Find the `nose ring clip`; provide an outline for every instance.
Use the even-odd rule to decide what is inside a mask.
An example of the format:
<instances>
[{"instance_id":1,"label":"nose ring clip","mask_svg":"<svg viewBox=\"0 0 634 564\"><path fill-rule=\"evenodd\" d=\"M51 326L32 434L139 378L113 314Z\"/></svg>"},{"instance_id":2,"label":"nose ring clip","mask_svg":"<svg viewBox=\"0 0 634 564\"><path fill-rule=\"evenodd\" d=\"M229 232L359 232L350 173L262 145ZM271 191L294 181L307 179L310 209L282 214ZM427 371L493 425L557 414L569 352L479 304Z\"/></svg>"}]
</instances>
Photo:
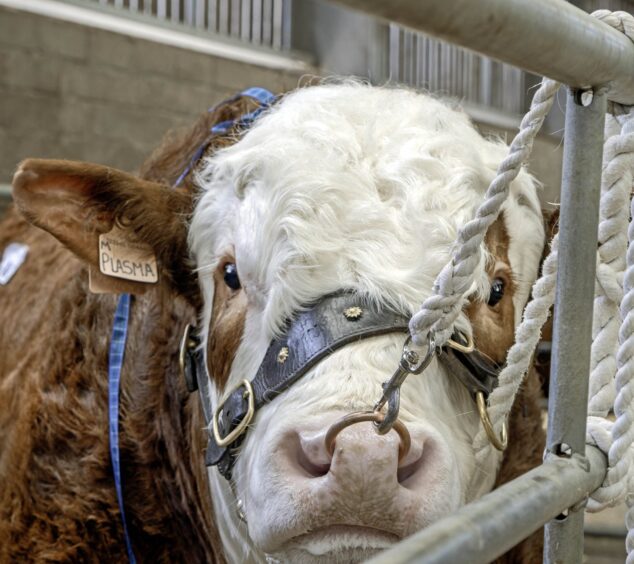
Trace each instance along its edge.
<instances>
[{"instance_id":1,"label":"nose ring clip","mask_svg":"<svg viewBox=\"0 0 634 564\"><path fill-rule=\"evenodd\" d=\"M398 367L390 379L382 384L383 394L372 410L379 413L387 402L387 413L381 422L375 422L376 429L379 434L386 434L396 423L400 407L400 388L409 374L420 374L426 369L433 359L436 353L436 347L434 335L431 331L428 335L427 350L422 359L420 354L410 348L411 340L411 336L406 340Z\"/></svg>"},{"instance_id":2,"label":"nose ring clip","mask_svg":"<svg viewBox=\"0 0 634 564\"><path fill-rule=\"evenodd\" d=\"M384 415L377 411L362 411L348 414L344 416L331 425L326 434L325 439L325 446L330 456L334 455L336 436L344 429L352 425L363 422L371 421L378 425L384 421ZM408 453L411 446L411 437L405 425L400 421L396 420L392 427L397 433L400 439L398 460L400 463Z\"/></svg>"}]
</instances>

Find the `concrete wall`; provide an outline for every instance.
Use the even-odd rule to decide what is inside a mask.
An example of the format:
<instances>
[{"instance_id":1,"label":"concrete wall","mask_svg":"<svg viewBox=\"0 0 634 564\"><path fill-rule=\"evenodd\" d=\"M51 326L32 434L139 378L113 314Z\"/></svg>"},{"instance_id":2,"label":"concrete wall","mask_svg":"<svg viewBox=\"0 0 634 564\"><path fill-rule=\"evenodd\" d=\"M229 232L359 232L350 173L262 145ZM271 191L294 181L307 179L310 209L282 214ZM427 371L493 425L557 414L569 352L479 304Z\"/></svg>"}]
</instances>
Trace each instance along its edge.
<instances>
[{"instance_id":1,"label":"concrete wall","mask_svg":"<svg viewBox=\"0 0 634 564\"><path fill-rule=\"evenodd\" d=\"M294 87L303 72L265 68L145 40L0 6L0 184L9 183L16 164L25 157L49 157L92 161L130 170L138 166L168 129L188 123L212 104L248 86L259 85L278 92Z\"/></svg>"},{"instance_id":2,"label":"concrete wall","mask_svg":"<svg viewBox=\"0 0 634 564\"><path fill-rule=\"evenodd\" d=\"M96 23L104 14L88 11L94 25L83 25L3 6L0 0L0 185L8 184L18 162L25 157L64 158L97 162L133 171L169 128L186 124L212 104L248 86L257 85L279 92L295 87L303 74L317 72L311 67L288 57L288 68L278 61L278 69L247 63L243 52L241 61L97 28ZM532 169L545 185L543 201L558 200L561 165L560 138L545 135L536 143ZM349 60L356 61L358 68L346 70L361 74L374 68L368 54L368 44L381 43L367 21L358 22L362 29L359 52ZM482 130L510 140L515 132L484 124ZM316 61L324 71L344 72L343 67L332 68L334 58ZM301 25L294 23L296 31L318 26L312 15ZM296 33L295 46L311 49L321 59L320 50L299 40Z\"/></svg>"}]
</instances>

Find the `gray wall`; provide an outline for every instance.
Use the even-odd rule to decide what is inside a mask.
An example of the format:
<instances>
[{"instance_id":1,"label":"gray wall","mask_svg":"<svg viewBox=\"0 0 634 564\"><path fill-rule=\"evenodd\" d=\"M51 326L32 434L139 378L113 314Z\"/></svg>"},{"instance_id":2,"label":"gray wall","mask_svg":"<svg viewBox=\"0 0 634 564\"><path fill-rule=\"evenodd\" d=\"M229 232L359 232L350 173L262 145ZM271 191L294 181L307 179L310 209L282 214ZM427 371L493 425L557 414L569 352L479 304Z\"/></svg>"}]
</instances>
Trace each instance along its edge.
<instances>
[{"instance_id":1,"label":"gray wall","mask_svg":"<svg viewBox=\"0 0 634 564\"><path fill-rule=\"evenodd\" d=\"M297 86L302 73L267 69L247 64L7 8L0 7L0 185L9 183L18 161L27 157L64 158L97 162L128 170L136 168L169 128L186 124L212 104L247 86L258 85L279 92ZM358 53L350 53L349 60L358 67L348 69L334 63L335 59L326 57L314 43L327 23L317 21L314 14L300 25L295 22L295 47L312 50L325 72L355 72L371 76L381 83L379 67L385 66L368 46L383 43L375 25L362 18L355 24ZM558 200L561 151L560 138L544 135L536 143L532 169L545 184L544 201ZM498 134L510 141L514 133L483 125L484 132ZM311 2L304 5L304 11L315 8L319 3ZM333 36L335 29L327 34L330 42L341 43ZM335 26L340 36L347 32L340 26ZM4 192L0 188L0 214ZM295 19L302 15L296 10Z\"/></svg>"},{"instance_id":2,"label":"gray wall","mask_svg":"<svg viewBox=\"0 0 634 564\"><path fill-rule=\"evenodd\" d=\"M137 167L169 128L186 124L212 104L248 86L259 85L278 92L297 86L299 75L284 71L267 69L24 12L0 7L0 184L9 183L17 163L25 157L44 157L86 160L131 170Z\"/></svg>"}]
</instances>

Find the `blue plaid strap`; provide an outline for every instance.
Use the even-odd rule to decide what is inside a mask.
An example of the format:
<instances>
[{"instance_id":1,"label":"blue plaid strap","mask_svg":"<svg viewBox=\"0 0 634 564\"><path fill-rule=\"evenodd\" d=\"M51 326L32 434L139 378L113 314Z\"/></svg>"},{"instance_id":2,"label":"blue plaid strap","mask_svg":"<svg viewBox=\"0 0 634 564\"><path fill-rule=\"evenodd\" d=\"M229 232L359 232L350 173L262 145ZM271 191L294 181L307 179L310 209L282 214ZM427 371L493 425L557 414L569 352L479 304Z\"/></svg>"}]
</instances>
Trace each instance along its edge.
<instances>
[{"instance_id":1,"label":"blue plaid strap","mask_svg":"<svg viewBox=\"0 0 634 564\"><path fill-rule=\"evenodd\" d=\"M218 123L211 127L210 131L212 135L220 135L228 133L235 126L245 128L250 126L256 118L276 100L276 96L266 89L259 87L251 87L228 99L215 106L208 109L210 113L223 104L232 102L242 97L249 97L254 99L261 105L257 109L240 117L236 120L226 120ZM196 151L183 171L175 182L173 187L178 187L189 173L201 157L208 141L207 139Z\"/></svg>"},{"instance_id":2,"label":"blue plaid strap","mask_svg":"<svg viewBox=\"0 0 634 564\"><path fill-rule=\"evenodd\" d=\"M117 498L120 510L126 547L130 563L136 564L126 521L123 499L120 465L119 434L119 403L120 379L125 350L130 309L131 298L129 294L122 294L119 299L115 314L109 352L108 383L109 429L109 445Z\"/></svg>"}]
</instances>

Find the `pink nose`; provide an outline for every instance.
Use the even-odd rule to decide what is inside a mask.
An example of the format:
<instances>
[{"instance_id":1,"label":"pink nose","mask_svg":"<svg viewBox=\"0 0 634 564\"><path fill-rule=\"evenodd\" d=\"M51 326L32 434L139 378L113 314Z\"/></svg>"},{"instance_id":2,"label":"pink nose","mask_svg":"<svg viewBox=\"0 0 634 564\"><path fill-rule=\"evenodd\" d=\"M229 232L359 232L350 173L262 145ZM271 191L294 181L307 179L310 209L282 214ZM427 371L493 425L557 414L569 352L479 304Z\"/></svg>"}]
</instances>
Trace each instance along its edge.
<instances>
[{"instance_id":1,"label":"pink nose","mask_svg":"<svg viewBox=\"0 0 634 564\"><path fill-rule=\"evenodd\" d=\"M402 440L396 432L392 431L385 435L379 435L371 422L362 422L345 428L338 433L335 440L332 457L328 452L325 440L326 430L315 432L300 432L297 446L296 459L308 478L315 478L325 476L336 485L344 486L351 481L360 480L360 484L369 480L392 486L405 485L421 466L423 461L423 437L414 435L408 452L399 462L399 449Z\"/></svg>"}]
</instances>

